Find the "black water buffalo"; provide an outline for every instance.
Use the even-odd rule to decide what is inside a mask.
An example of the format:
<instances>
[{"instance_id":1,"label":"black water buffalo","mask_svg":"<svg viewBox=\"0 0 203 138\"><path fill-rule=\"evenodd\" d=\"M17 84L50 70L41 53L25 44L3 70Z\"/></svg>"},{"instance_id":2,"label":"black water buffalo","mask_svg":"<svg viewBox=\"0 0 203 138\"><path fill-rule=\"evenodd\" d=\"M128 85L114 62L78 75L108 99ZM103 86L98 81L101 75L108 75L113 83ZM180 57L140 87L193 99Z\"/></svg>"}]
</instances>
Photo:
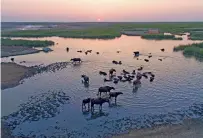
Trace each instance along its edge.
<instances>
[{"instance_id":1,"label":"black water buffalo","mask_svg":"<svg viewBox=\"0 0 203 138\"><path fill-rule=\"evenodd\" d=\"M118 64L118 62L114 60L111 62L114 64Z\"/></svg>"},{"instance_id":2,"label":"black water buffalo","mask_svg":"<svg viewBox=\"0 0 203 138\"><path fill-rule=\"evenodd\" d=\"M110 99L113 97L115 97L115 104L117 101L117 96L123 94L122 92L110 92L109 95Z\"/></svg>"},{"instance_id":3,"label":"black water buffalo","mask_svg":"<svg viewBox=\"0 0 203 138\"><path fill-rule=\"evenodd\" d=\"M78 50L77 52L82 53L82 50Z\"/></svg>"},{"instance_id":4,"label":"black water buffalo","mask_svg":"<svg viewBox=\"0 0 203 138\"><path fill-rule=\"evenodd\" d=\"M96 54L99 54L99 52L96 52Z\"/></svg>"},{"instance_id":5,"label":"black water buffalo","mask_svg":"<svg viewBox=\"0 0 203 138\"><path fill-rule=\"evenodd\" d=\"M112 68L112 69L109 70L109 76L113 76L113 73L117 71L116 70Z\"/></svg>"},{"instance_id":6,"label":"black water buffalo","mask_svg":"<svg viewBox=\"0 0 203 138\"><path fill-rule=\"evenodd\" d=\"M115 88L110 86L103 86L104 87L100 87L98 90L98 95L102 96L101 95L101 93L106 93L112 91L110 90L115 90Z\"/></svg>"},{"instance_id":7,"label":"black water buffalo","mask_svg":"<svg viewBox=\"0 0 203 138\"><path fill-rule=\"evenodd\" d=\"M143 70L143 66L141 66L136 70L140 71Z\"/></svg>"},{"instance_id":8,"label":"black water buffalo","mask_svg":"<svg viewBox=\"0 0 203 138\"><path fill-rule=\"evenodd\" d=\"M140 52L139 54L139 51L132 52L134 53L134 56L139 56Z\"/></svg>"},{"instance_id":9,"label":"black water buffalo","mask_svg":"<svg viewBox=\"0 0 203 138\"><path fill-rule=\"evenodd\" d=\"M152 56L153 55L149 55L148 58L151 58Z\"/></svg>"},{"instance_id":10,"label":"black water buffalo","mask_svg":"<svg viewBox=\"0 0 203 138\"><path fill-rule=\"evenodd\" d=\"M70 60L74 63L81 63L82 62L81 58L73 58Z\"/></svg>"},{"instance_id":11,"label":"black water buffalo","mask_svg":"<svg viewBox=\"0 0 203 138\"><path fill-rule=\"evenodd\" d=\"M150 82L153 82L154 81L154 77L151 76L150 78Z\"/></svg>"},{"instance_id":12,"label":"black water buffalo","mask_svg":"<svg viewBox=\"0 0 203 138\"><path fill-rule=\"evenodd\" d=\"M144 59L145 62L149 62L149 60L148 59Z\"/></svg>"},{"instance_id":13,"label":"black water buffalo","mask_svg":"<svg viewBox=\"0 0 203 138\"><path fill-rule=\"evenodd\" d=\"M135 75L136 73L135 69L134 71L133 69L132 74Z\"/></svg>"},{"instance_id":14,"label":"black water buffalo","mask_svg":"<svg viewBox=\"0 0 203 138\"><path fill-rule=\"evenodd\" d=\"M130 74L128 71L124 70L123 69L123 74Z\"/></svg>"},{"instance_id":15,"label":"black water buffalo","mask_svg":"<svg viewBox=\"0 0 203 138\"><path fill-rule=\"evenodd\" d=\"M66 51L69 52L69 48L67 46Z\"/></svg>"},{"instance_id":16,"label":"black water buffalo","mask_svg":"<svg viewBox=\"0 0 203 138\"><path fill-rule=\"evenodd\" d=\"M106 76L108 74L106 72L100 71L99 74L102 75Z\"/></svg>"},{"instance_id":17,"label":"black water buffalo","mask_svg":"<svg viewBox=\"0 0 203 138\"><path fill-rule=\"evenodd\" d=\"M91 98L85 98L87 99L83 99L82 104L82 111L84 108L84 106L86 110L86 104L88 104L88 109L89 111L90 107Z\"/></svg>"},{"instance_id":18,"label":"black water buffalo","mask_svg":"<svg viewBox=\"0 0 203 138\"><path fill-rule=\"evenodd\" d=\"M99 109L101 112L102 108L102 105L105 103L109 103L110 105L110 101L109 98L104 98L98 97L100 98L95 98L91 99L91 110L93 113L94 109L94 105L99 105Z\"/></svg>"},{"instance_id":19,"label":"black water buffalo","mask_svg":"<svg viewBox=\"0 0 203 138\"><path fill-rule=\"evenodd\" d=\"M164 52L166 50L163 48L159 50L162 50L160 51Z\"/></svg>"},{"instance_id":20,"label":"black water buffalo","mask_svg":"<svg viewBox=\"0 0 203 138\"><path fill-rule=\"evenodd\" d=\"M162 59L157 59L160 61L162 61Z\"/></svg>"},{"instance_id":21,"label":"black water buffalo","mask_svg":"<svg viewBox=\"0 0 203 138\"><path fill-rule=\"evenodd\" d=\"M88 84L89 84L89 77L85 75L81 75L82 79L83 78L82 82Z\"/></svg>"}]
</instances>

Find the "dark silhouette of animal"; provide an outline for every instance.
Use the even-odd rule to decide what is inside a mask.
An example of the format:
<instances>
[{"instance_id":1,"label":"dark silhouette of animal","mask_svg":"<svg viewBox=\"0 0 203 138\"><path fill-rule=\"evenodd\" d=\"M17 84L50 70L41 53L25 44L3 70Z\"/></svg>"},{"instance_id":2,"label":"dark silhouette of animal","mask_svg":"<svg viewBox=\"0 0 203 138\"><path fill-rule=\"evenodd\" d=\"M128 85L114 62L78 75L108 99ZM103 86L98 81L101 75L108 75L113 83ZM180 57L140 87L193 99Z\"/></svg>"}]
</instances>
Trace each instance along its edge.
<instances>
[{"instance_id":1,"label":"dark silhouette of animal","mask_svg":"<svg viewBox=\"0 0 203 138\"><path fill-rule=\"evenodd\" d=\"M151 58L152 56L153 55L149 55L148 58Z\"/></svg>"},{"instance_id":2,"label":"dark silhouette of animal","mask_svg":"<svg viewBox=\"0 0 203 138\"><path fill-rule=\"evenodd\" d=\"M144 73L141 75L147 79L148 77L146 73Z\"/></svg>"},{"instance_id":3,"label":"dark silhouette of animal","mask_svg":"<svg viewBox=\"0 0 203 138\"><path fill-rule=\"evenodd\" d=\"M83 61L79 58L73 58L70 60L74 63L81 63Z\"/></svg>"},{"instance_id":4,"label":"dark silhouette of animal","mask_svg":"<svg viewBox=\"0 0 203 138\"><path fill-rule=\"evenodd\" d=\"M96 54L99 54L99 52L96 52Z\"/></svg>"},{"instance_id":5,"label":"dark silhouette of animal","mask_svg":"<svg viewBox=\"0 0 203 138\"><path fill-rule=\"evenodd\" d=\"M76 52L82 53L82 51L80 50Z\"/></svg>"},{"instance_id":6,"label":"dark silhouette of animal","mask_svg":"<svg viewBox=\"0 0 203 138\"><path fill-rule=\"evenodd\" d=\"M116 70L112 68L112 69L109 70L109 76L113 76L113 73L117 71Z\"/></svg>"},{"instance_id":7,"label":"dark silhouette of animal","mask_svg":"<svg viewBox=\"0 0 203 138\"><path fill-rule=\"evenodd\" d=\"M114 64L118 64L118 62L114 60L111 62Z\"/></svg>"},{"instance_id":8,"label":"dark silhouette of animal","mask_svg":"<svg viewBox=\"0 0 203 138\"><path fill-rule=\"evenodd\" d=\"M66 51L69 52L69 48L67 46Z\"/></svg>"},{"instance_id":9,"label":"dark silhouette of animal","mask_svg":"<svg viewBox=\"0 0 203 138\"><path fill-rule=\"evenodd\" d=\"M130 74L128 71L124 70L123 69L123 73L126 74Z\"/></svg>"},{"instance_id":10,"label":"dark silhouette of animal","mask_svg":"<svg viewBox=\"0 0 203 138\"><path fill-rule=\"evenodd\" d=\"M88 84L89 84L89 77L85 75L81 75L82 79L83 78L82 82Z\"/></svg>"},{"instance_id":11,"label":"dark silhouette of animal","mask_svg":"<svg viewBox=\"0 0 203 138\"><path fill-rule=\"evenodd\" d=\"M151 83L154 79L155 78L151 76L150 79L150 81Z\"/></svg>"},{"instance_id":12,"label":"dark silhouette of animal","mask_svg":"<svg viewBox=\"0 0 203 138\"><path fill-rule=\"evenodd\" d=\"M86 56L88 53L89 52L85 52Z\"/></svg>"},{"instance_id":13,"label":"dark silhouette of animal","mask_svg":"<svg viewBox=\"0 0 203 138\"><path fill-rule=\"evenodd\" d=\"M100 71L99 74L102 75L106 76L108 74L106 72Z\"/></svg>"},{"instance_id":14,"label":"dark silhouette of animal","mask_svg":"<svg viewBox=\"0 0 203 138\"><path fill-rule=\"evenodd\" d=\"M136 71L134 69L132 73L134 76L136 73Z\"/></svg>"},{"instance_id":15,"label":"dark silhouette of animal","mask_svg":"<svg viewBox=\"0 0 203 138\"><path fill-rule=\"evenodd\" d=\"M157 59L160 61L162 61L162 59Z\"/></svg>"},{"instance_id":16,"label":"dark silhouette of animal","mask_svg":"<svg viewBox=\"0 0 203 138\"><path fill-rule=\"evenodd\" d=\"M160 51L164 52L166 50L163 48L159 50L162 50Z\"/></svg>"},{"instance_id":17,"label":"dark silhouette of animal","mask_svg":"<svg viewBox=\"0 0 203 138\"><path fill-rule=\"evenodd\" d=\"M141 80L142 76L142 74L138 72L136 78L138 79L136 80Z\"/></svg>"},{"instance_id":18,"label":"dark silhouette of animal","mask_svg":"<svg viewBox=\"0 0 203 138\"><path fill-rule=\"evenodd\" d=\"M138 72L139 71L143 70L143 66L141 66L138 68Z\"/></svg>"},{"instance_id":19,"label":"dark silhouette of animal","mask_svg":"<svg viewBox=\"0 0 203 138\"><path fill-rule=\"evenodd\" d=\"M91 99L91 110L93 113L94 109L94 105L99 105L99 109L101 112L102 109L102 105L105 103L109 103L110 106L110 102L109 98L104 98L98 97L100 98L95 98Z\"/></svg>"},{"instance_id":20,"label":"dark silhouette of animal","mask_svg":"<svg viewBox=\"0 0 203 138\"><path fill-rule=\"evenodd\" d=\"M117 51L117 53L120 53L122 51Z\"/></svg>"},{"instance_id":21,"label":"dark silhouette of animal","mask_svg":"<svg viewBox=\"0 0 203 138\"><path fill-rule=\"evenodd\" d=\"M145 62L149 62L149 60L148 59L144 59Z\"/></svg>"},{"instance_id":22,"label":"dark silhouette of animal","mask_svg":"<svg viewBox=\"0 0 203 138\"><path fill-rule=\"evenodd\" d=\"M113 81L113 83L117 84L119 81L119 79L118 78L114 78Z\"/></svg>"},{"instance_id":23,"label":"dark silhouette of animal","mask_svg":"<svg viewBox=\"0 0 203 138\"><path fill-rule=\"evenodd\" d=\"M84 106L86 110L86 104L88 104L88 112L90 108L90 106L91 98L85 98L87 99L83 99L82 104L82 111L84 108Z\"/></svg>"},{"instance_id":24,"label":"dark silhouette of animal","mask_svg":"<svg viewBox=\"0 0 203 138\"><path fill-rule=\"evenodd\" d=\"M139 54L139 51L132 52L134 53L134 56L139 56L140 52Z\"/></svg>"},{"instance_id":25,"label":"dark silhouette of animal","mask_svg":"<svg viewBox=\"0 0 203 138\"><path fill-rule=\"evenodd\" d=\"M88 50L85 52L87 52L91 53L92 51L93 50Z\"/></svg>"},{"instance_id":26,"label":"dark silhouette of animal","mask_svg":"<svg viewBox=\"0 0 203 138\"><path fill-rule=\"evenodd\" d=\"M123 94L122 92L110 92L109 95L110 99L114 97L115 99L115 104L117 101L117 96Z\"/></svg>"},{"instance_id":27,"label":"dark silhouette of animal","mask_svg":"<svg viewBox=\"0 0 203 138\"><path fill-rule=\"evenodd\" d=\"M122 80L123 77L122 76L118 76L116 77L120 80Z\"/></svg>"},{"instance_id":28,"label":"dark silhouette of animal","mask_svg":"<svg viewBox=\"0 0 203 138\"><path fill-rule=\"evenodd\" d=\"M123 63L120 61L117 63L121 65Z\"/></svg>"},{"instance_id":29,"label":"dark silhouette of animal","mask_svg":"<svg viewBox=\"0 0 203 138\"><path fill-rule=\"evenodd\" d=\"M100 87L98 90L98 95L102 96L101 95L101 93L106 93L112 91L110 90L115 90L115 88L110 86L103 86L104 87Z\"/></svg>"},{"instance_id":30,"label":"dark silhouette of animal","mask_svg":"<svg viewBox=\"0 0 203 138\"><path fill-rule=\"evenodd\" d=\"M14 58L11 58L11 61L14 62Z\"/></svg>"}]
</instances>

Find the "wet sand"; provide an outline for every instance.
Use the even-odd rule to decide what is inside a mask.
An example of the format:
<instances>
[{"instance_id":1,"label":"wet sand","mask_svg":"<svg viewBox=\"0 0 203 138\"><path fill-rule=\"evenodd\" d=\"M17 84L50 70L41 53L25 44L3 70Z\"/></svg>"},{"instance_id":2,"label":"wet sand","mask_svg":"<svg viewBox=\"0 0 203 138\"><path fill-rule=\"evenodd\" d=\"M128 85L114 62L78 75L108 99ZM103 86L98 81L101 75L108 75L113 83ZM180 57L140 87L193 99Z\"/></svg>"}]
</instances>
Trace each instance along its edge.
<instances>
[{"instance_id":1,"label":"wet sand","mask_svg":"<svg viewBox=\"0 0 203 138\"><path fill-rule=\"evenodd\" d=\"M32 75L35 69L31 67L27 67L20 65L19 65L15 63L1 63L1 75L2 73L1 80L1 89L4 89L17 86L20 82L20 81L29 76Z\"/></svg>"},{"instance_id":2,"label":"wet sand","mask_svg":"<svg viewBox=\"0 0 203 138\"><path fill-rule=\"evenodd\" d=\"M149 128L136 130L132 130L127 134L116 136L112 137L115 138L203 138L203 120L199 119L188 119L183 122L183 124L173 125L158 126L153 128Z\"/></svg>"},{"instance_id":3,"label":"wet sand","mask_svg":"<svg viewBox=\"0 0 203 138\"><path fill-rule=\"evenodd\" d=\"M18 46L1 46L1 57L15 56L19 55L23 55L37 53L41 51L42 50L38 50L33 48Z\"/></svg>"}]
</instances>

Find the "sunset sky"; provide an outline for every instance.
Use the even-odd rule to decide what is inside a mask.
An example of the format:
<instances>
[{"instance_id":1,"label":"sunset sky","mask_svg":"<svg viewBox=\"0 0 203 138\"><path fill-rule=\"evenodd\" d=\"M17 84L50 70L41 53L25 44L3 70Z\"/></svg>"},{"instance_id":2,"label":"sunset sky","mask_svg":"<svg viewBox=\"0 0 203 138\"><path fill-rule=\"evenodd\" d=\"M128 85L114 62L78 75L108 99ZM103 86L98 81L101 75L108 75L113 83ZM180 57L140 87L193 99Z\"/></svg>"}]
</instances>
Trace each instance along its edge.
<instances>
[{"instance_id":1,"label":"sunset sky","mask_svg":"<svg viewBox=\"0 0 203 138\"><path fill-rule=\"evenodd\" d=\"M1 10L2 20L3 21L52 21L61 22L59 21L68 22L75 22L82 21L87 22L102 21L106 22L119 21L123 22L124 21L140 22L151 21L203 21L203 0L2 0Z\"/></svg>"}]
</instances>

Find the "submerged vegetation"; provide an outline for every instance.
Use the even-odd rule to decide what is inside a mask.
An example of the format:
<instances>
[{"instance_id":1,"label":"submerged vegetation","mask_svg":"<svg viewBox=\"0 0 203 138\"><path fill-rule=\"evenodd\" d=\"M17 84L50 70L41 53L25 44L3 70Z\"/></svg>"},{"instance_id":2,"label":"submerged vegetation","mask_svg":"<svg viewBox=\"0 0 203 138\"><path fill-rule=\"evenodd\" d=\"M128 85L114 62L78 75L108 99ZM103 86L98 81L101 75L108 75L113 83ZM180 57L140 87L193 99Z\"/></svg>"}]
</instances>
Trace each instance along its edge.
<instances>
[{"instance_id":1,"label":"submerged vegetation","mask_svg":"<svg viewBox=\"0 0 203 138\"><path fill-rule=\"evenodd\" d=\"M144 38L142 39L156 40L182 40L182 38L180 37L175 37L174 35L170 35L158 34L147 34L140 37Z\"/></svg>"},{"instance_id":2,"label":"submerged vegetation","mask_svg":"<svg viewBox=\"0 0 203 138\"><path fill-rule=\"evenodd\" d=\"M197 58L203 58L203 42L201 43L196 43L185 45L180 45L176 47L175 46L173 50L176 51L183 51L183 54L187 56L193 56Z\"/></svg>"},{"instance_id":3,"label":"submerged vegetation","mask_svg":"<svg viewBox=\"0 0 203 138\"><path fill-rule=\"evenodd\" d=\"M156 22L158 23L96 23L91 27L87 27L86 29L85 24L83 27L83 23L79 24L76 25L80 27L77 29L66 29L68 28L66 23L62 24L63 23L58 23L59 27L61 24L65 26L61 28L56 28L37 30L23 30L7 31L3 31L2 33L2 37L48 37L55 36L69 38L82 38L103 39L113 39L117 37L120 37L125 30L131 31L132 30L138 30L145 31L149 29L157 29L162 33L166 32L174 34L187 32L196 31L203 29L203 23L201 22L196 22L190 23L184 22L164 23L160 23ZM193 36L190 38L195 39L200 38L199 35L192 33ZM159 38L161 38L160 35ZM202 31L201 34L202 36Z\"/></svg>"},{"instance_id":4,"label":"submerged vegetation","mask_svg":"<svg viewBox=\"0 0 203 138\"><path fill-rule=\"evenodd\" d=\"M45 40L44 41L40 40L24 40L20 39L18 40L6 39L8 38L4 39L5 38L1 39L1 45L4 46L19 46L34 47L44 47L52 45L54 45L54 42L53 41L49 41Z\"/></svg>"}]
</instances>

